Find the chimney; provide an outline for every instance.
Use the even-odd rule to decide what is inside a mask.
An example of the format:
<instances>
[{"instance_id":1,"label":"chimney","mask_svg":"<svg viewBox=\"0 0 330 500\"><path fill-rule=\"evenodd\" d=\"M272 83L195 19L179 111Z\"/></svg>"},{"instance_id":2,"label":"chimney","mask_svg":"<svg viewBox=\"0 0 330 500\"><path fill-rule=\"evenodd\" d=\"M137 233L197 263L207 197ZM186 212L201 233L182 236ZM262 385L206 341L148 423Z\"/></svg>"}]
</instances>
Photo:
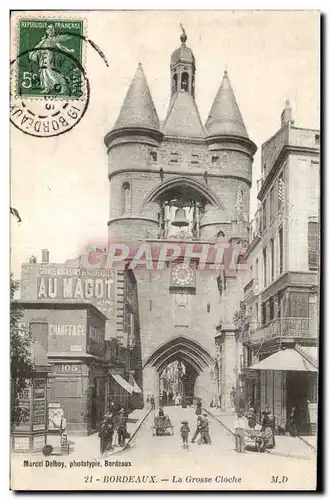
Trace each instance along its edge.
<instances>
[{"instance_id":1,"label":"chimney","mask_svg":"<svg viewBox=\"0 0 330 500\"><path fill-rule=\"evenodd\" d=\"M47 249L42 249L42 263L47 263L48 265L49 261L49 250Z\"/></svg>"},{"instance_id":2,"label":"chimney","mask_svg":"<svg viewBox=\"0 0 330 500\"><path fill-rule=\"evenodd\" d=\"M281 115L281 127L283 127L287 124L289 123L292 125L294 125L294 121L292 118L292 110L291 105L289 100L286 100L285 105L285 107Z\"/></svg>"},{"instance_id":3,"label":"chimney","mask_svg":"<svg viewBox=\"0 0 330 500\"><path fill-rule=\"evenodd\" d=\"M33 264L37 263L37 259L35 255L31 255L29 259L29 263L32 264Z\"/></svg>"}]
</instances>

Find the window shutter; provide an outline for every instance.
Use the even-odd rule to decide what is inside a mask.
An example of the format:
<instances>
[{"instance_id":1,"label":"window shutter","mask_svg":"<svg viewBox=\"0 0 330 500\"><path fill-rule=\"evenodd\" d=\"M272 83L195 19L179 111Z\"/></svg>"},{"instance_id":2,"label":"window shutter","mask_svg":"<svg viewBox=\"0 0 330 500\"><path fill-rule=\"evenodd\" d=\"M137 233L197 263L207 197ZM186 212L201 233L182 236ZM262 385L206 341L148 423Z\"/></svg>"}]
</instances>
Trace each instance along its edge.
<instances>
[{"instance_id":1,"label":"window shutter","mask_svg":"<svg viewBox=\"0 0 330 500\"><path fill-rule=\"evenodd\" d=\"M310 270L318 270L319 254L319 222L308 222L308 262Z\"/></svg>"}]
</instances>

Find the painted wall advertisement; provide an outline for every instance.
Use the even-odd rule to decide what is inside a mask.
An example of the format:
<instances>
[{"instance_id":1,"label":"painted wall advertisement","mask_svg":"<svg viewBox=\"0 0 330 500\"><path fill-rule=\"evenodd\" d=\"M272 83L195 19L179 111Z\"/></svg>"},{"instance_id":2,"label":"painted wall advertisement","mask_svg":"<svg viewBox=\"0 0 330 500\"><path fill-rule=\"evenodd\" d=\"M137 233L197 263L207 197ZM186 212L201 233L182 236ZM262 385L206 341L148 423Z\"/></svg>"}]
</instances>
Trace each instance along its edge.
<instances>
[{"instance_id":1,"label":"painted wall advertisement","mask_svg":"<svg viewBox=\"0 0 330 500\"><path fill-rule=\"evenodd\" d=\"M115 271L112 269L87 269L79 267L69 267L64 265L54 264L31 264L23 267L22 272L22 298L32 300L36 299L41 300L66 301L70 302L75 301L79 302L84 301L88 301L94 305L109 318L113 317L115 304Z\"/></svg>"}]
</instances>

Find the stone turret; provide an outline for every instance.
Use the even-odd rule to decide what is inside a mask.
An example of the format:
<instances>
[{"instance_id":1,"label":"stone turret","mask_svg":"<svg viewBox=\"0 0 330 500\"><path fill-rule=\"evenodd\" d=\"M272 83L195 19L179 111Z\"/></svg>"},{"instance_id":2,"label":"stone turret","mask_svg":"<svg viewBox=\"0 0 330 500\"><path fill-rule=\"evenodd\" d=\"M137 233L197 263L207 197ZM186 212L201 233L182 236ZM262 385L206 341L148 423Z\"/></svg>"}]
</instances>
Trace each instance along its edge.
<instances>
[{"instance_id":1,"label":"stone turret","mask_svg":"<svg viewBox=\"0 0 330 500\"><path fill-rule=\"evenodd\" d=\"M108 223L109 229L109 242L114 240L129 241L137 241L141 238L157 234L158 229L157 206L153 213L143 214L140 211L141 204L145 195L146 185L140 186L139 180L142 176L141 171L146 168L146 163L151 151L156 151L161 142L163 135L160 130L159 120L146 78L141 64L139 64L126 96L118 117L112 130L106 134L104 141L108 151L109 166L108 173L110 184L110 219Z\"/></svg>"},{"instance_id":2,"label":"stone turret","mask_svg":"<svg viewBox=\"0 0 330 500\"><path fill-rule=\"evenodd\" d=\"M228 200L226 204L228 219L231 223L231 236L245 237L249 213L249 195L252 179L252 168L253 156L257 149L255 144L250 140L238 105L226 70L205 124L206 134L205 140L212 158L216 159L220 174L225 179L222 191L227 193ZM215 214L206 213L203 220L202 231L206 238L208 232L208 225L214 222ZM241 201L237 210L237 199Z\"/></svg>"},{"instance_id":3,"label":"stone turret","mask_svg":"<svg viewBox=\"0 0 330 500\"><path fill-rule=\"evenodd\" d=\"M121 142L131 141L130 137L135 137L139 136L141 140L149 142L151 141L153 145L157 145L160 141L162 137L160 130L159 119L152 98L150 91L141 63L139 63L138 67L127 93L119 115L116 121L114 128L106 135L104 140L107 147L110 147Z\"/></svg>"},{"instance_id":4,"label":"stone turret","mask_svg":"<svg viewBox=\"0 0 330 500\"><path fill-rule=\"evenodd\" d=\"M227 70L225 70L222 82L215 98L205 125L208 136L234 136L248 138L248 134L239 108L229 79Z\"/></svg>"}]
</instances>

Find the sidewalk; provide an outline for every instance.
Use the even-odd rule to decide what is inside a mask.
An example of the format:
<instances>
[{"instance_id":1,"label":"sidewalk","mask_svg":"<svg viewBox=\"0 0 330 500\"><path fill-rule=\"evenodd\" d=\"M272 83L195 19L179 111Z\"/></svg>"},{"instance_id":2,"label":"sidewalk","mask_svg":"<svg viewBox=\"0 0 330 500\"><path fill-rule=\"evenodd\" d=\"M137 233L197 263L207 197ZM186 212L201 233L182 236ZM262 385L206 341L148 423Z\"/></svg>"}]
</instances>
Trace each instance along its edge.
<instances>
[{"instance_id":1,"label":"sidewalk","mask_svg":"<svg viewBox=\"0 0 330 500\"><path fill-rule=\"evenodd\" d=\"M70 445L70 450L69 455L57 455L53 454L46 458L50 460L54 459L59 460L67 459L72 460L91 460L100 458L100 440L98 436L98 432L97 432L88 436L83 436L68 434L68 441ZM143 409L137 409L130 413L127 423L127 430L131 436L125 445L127 446L142 423L150 412L150 408L145 408ZM28 455L29 454L12 454L12 461L35 460L39 457L43 459L44 456L41 452ZM106 456L117 455L123 448L116 445L113 452L109 452Z\"/></svg>"},{"instance_id":2,"label":"sidewalk","mask_svg":"<svg viewBox=\"0 0 330 500\"><path fill-rule=\"evenodd\" d=\"M316 436L305 436L301 439L298 437L295 438L290 436L281 436L275 435L275 439L276 445L274 449L267 450L267 453L274 455L296 458L310 459L315 456L316 448ZM234 421L236 417L236 413L230 412L224 412L223 410L207 409L208 413L222 423L222 424L229 432L234 433ZM309 447L307 443L311 445Z\"/></svg>"},{"instance_id":3,"label":"sidewalk","mask_svg":"<svg viewBox=\"0 0 330 500\"><path fill-rule=\"evenodd\" d=\"M70 444L70 452L68 456L72 459L84 459L88 457L93 458L100 458L100 439L98 436L98 431L93 434L88 436L68 435L68 440ZM129 415L127 423L127 430L131 437L127 442L125 447L126 447L146 417L149 412L149 408L136 409ZM107 457L117 453L123 449L117 444L116 438L116 434L115 432L114 450L107 453Z\"/></svg>"}]
</instances>

